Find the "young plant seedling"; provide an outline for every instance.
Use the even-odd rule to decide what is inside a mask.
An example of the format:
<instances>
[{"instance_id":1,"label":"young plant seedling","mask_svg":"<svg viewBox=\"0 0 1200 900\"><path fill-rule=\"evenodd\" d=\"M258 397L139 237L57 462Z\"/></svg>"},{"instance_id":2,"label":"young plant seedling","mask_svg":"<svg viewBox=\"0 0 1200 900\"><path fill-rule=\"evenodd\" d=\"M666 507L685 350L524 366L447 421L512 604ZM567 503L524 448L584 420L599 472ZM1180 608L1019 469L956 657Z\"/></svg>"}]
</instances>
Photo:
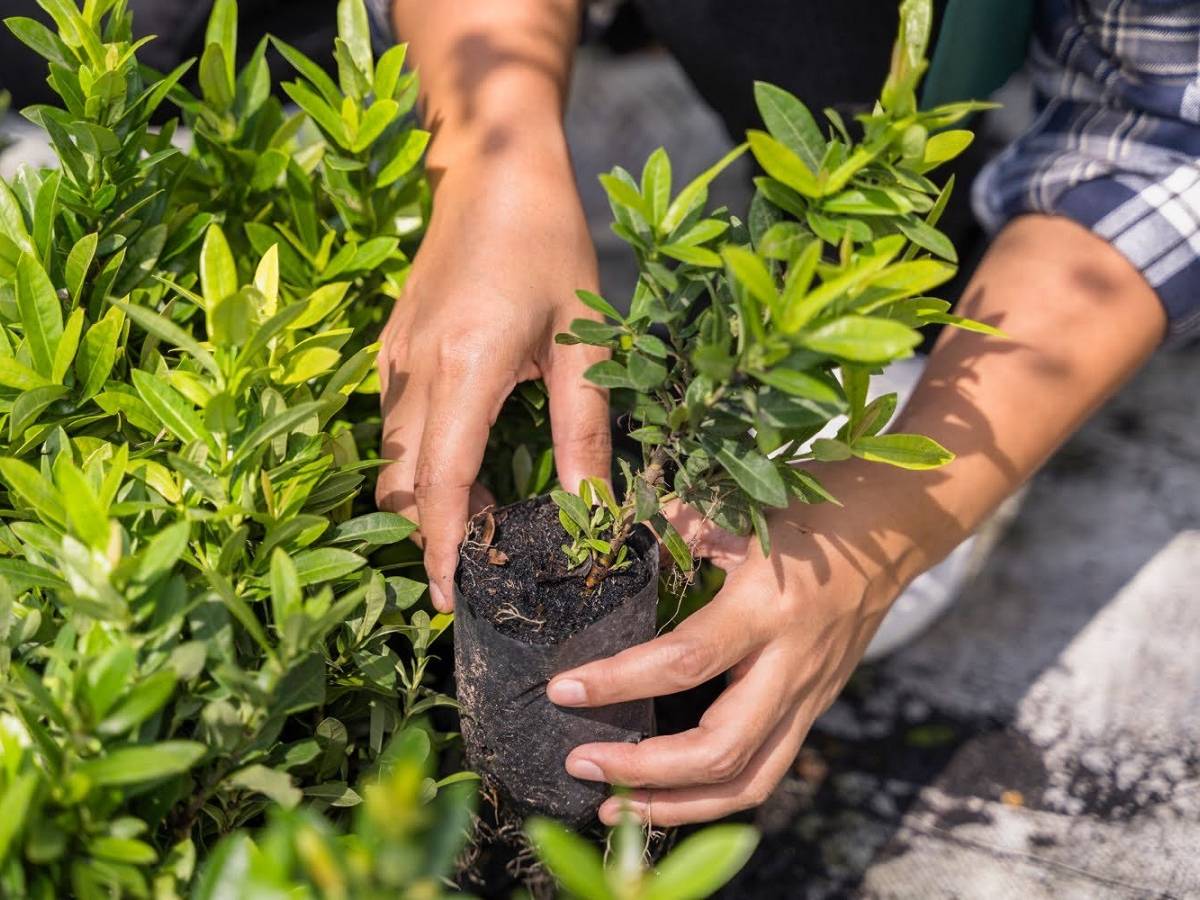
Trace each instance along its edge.
<instances>
[{"instance_id":1,"label":"young plant seedling","mask_svg":"<svg viewBox=\"0 0 1200 900\"><path fill-rule=\"evenodd\" d=\"M616 220L612 230L634 249L640 270L628 315L590 291L578 297L606 321L576 320L559 343L604 346L612 356L588 370L589 380L612 391L612 403L634 427L629 436L642 446L642 465L635 473L624 462L625 498L615 505L592 484L579 495L553 494L574 543L564 548L573 566L587 565L586 591L594 591L621 561L629 535L638 523L651 522L681 568L691 569L690 549L662 514L666 503L679 499L730 532L756 534L765 554L771 550L766 512L795 503L836 502L802 463L857 458L916 470L943 467L954 454L924 435L883 433L897 407L895 394L867 402L871 376L889 363L913 355L923 326L942 323L997 335L996 329L949 314L949 304L928 294L957 274L956 248L936 226L949 201L954 179L939 187L926 174L964 151L973 138L969 131L946 129L987 104L961 103L920 111L916 91L925 68L931 17L931 0L905 0L890 74L873 112L857 117L862 133L856 141L836 111L827 110L827 134L800 100L780 88L759 82L754 91L766 130L751 130L744 144L673 196L671 161L661 148L649 157L638 181L620 167L601 177ZM748 148L762 169L747 222L721 210L705 213L710 181ZM835 421L845 418L835 437L814 439Z\"/></svg>"}]
</instances>

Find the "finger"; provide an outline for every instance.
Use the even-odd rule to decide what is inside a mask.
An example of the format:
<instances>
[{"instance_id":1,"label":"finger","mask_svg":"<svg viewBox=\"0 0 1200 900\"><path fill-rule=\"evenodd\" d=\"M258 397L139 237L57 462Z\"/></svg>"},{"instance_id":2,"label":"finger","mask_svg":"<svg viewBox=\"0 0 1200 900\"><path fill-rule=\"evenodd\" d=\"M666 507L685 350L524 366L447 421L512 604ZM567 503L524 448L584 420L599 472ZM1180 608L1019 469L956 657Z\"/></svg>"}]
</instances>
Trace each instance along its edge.
<instances>
[{"instance_id":1,"label":"finger","mask_svg":"<svg viewBox=\"0 0 1200 900\"><path fill-rule=\"evenodd\" d=\"M501 403L513 386L513 380L497 381L497 371L488 371L474 361L460 366L445 367L431 388L415 474L414 489L421 532L425 548L425 565L430 581L430 595L436 609L447 613L453 606L453 579L470 509L471 491L479 472L486 449L490 428L498 414ZM499 373L500 379L509 379L508 373Z\"/></svg>"},{"instance_id":2,"label":"finger","mask_svg":"<svg viewBox=\"0 0 1200 900\"><path fill-rule=\"evenodd\" d=\"M628 798L612 797L601 806L599 817L605 825L616 825L623 807L644 821L660 828L713 820L762 805L792 765L811 724L811 720L803 705L797 705L770 735L760 750L737 778L724 783L679 789L634 791Z\"/></svg>"},{"instance_id":3,"label":"finger","mask_svg":"<svg viewBox=\"0 0 1200 900\"><path fill-rule=\"evenodd\" d=\"M739 777L785 715L791 703L790 691L782 689L787 684L789 666L783 658L770 658L768 649L759 653L742 677L734 681L705 713L698 727L681 733L647 739L637 744L615 743L581 745L571 752L566 761L566 770L574 777L631 787L674 788L727 783Z\"/></svg>"},{"instance_id":4,"label":"finger","mask_svg":"<svg viewBox=\"0 0 1200 900\"><path fill-rule=\"evenodd\" d=\"M662 696L689 689L727 671L770 638L767 622L772 616L751 614L745 597L752 596L747 585L740 585L735 576L712 602L690 617L672 632L647 643L630 648L612 657L590 663L556 676L547 686L547 696L557 705L569 707L597 707L625 701Z\"/></svg>"},{"instance_id":5,"label":"finger","mask_svg":"<svg viewBox=\"0 0 1200 900\"><path fill-rule=\"evenodd\" d=\"M593 364L608 357L603 349L580 345L553 345L544 375L549 397L549 409L556 462L560 481L565 488L576 492L581 481L590 477L609 479L611 475L611 433L609 415L608 392L588 381L584 373Z\"/></svg>"},{"instance_id":6,"label":"finger","mask_svg":"<svg viewBox=\"0 0 1200 900\"><path fill-rule=\"evenodd\" d=\"M383 390L381 394L382 427L381 454L389 462L380 472L376 488L376 501L379 508L399 513L414 519L418 518L414 489L416 462L422 436L428 390L426 386L404 371L398 355L380 359L380 371Z\"/></svg>"}]
</instances>

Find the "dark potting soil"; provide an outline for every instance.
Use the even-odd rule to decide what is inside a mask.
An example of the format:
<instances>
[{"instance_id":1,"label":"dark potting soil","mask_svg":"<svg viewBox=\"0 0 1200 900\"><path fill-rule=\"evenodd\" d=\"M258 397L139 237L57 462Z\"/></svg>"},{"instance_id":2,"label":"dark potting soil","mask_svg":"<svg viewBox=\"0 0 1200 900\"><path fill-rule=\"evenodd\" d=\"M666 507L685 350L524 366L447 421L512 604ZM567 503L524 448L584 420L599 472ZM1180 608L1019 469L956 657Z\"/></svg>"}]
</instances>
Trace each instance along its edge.
<instances>
[{"instance_id":1,"label":"dark potting soil","mask_svg":"<svg viewBox=\"0 0 1200 900\"><path fill-rule=\"evenodd\" d=\"M585 590L584 574L572 574L561 546L570 541L560 522L557 507L549 500L489 512L494 531L483 514L472 520L462 549L457 576L459 588L477 616L491 623L500 633L529 644L542 645L556 644L602 618L645 587L649 577L647 565L633 551L629 555L630 566L609 575L595 593Z\"/></svg>"}]
</instances>

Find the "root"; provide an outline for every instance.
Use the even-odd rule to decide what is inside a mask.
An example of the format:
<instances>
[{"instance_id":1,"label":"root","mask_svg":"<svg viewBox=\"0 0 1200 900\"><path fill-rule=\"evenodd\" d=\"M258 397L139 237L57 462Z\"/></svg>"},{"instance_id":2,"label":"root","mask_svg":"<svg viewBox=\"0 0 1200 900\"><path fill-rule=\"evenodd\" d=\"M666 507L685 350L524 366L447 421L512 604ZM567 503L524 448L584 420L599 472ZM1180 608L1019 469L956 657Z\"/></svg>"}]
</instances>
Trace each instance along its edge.
<instances>
[{"instance_id":1,"label":"root","mask_svg":"<svg viewBox=\"0 0 1200 900\"><path fill-rule=\"evenodd\" d=\"M519 621L527 624L539 630L546 624L544 619L534 619L526 616L520 613L510 601L499 608L495 614L494 619L497 624L512 621Z\"/></svg>"}]
</instances>

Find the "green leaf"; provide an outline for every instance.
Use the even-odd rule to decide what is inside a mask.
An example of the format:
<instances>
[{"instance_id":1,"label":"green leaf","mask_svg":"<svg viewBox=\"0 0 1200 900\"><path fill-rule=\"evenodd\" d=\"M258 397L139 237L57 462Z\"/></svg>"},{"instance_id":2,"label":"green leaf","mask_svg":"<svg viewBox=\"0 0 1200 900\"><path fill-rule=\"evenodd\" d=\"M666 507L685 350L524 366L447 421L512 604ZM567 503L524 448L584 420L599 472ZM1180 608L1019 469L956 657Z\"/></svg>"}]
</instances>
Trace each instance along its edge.
<instances>
[{"instance_id":1,"label":"green leaf","mask_svg":"<svg viewBox=\"0 0 1200 900\"><path fill-rule=\"evenodd\" d=\"M205 46L216 44L221 47L225 59L228 84L231 93L235 84L235 61L237 53L238 7L236 0L216 0L206 28Z\"/></svg>"},{"instance_id":2,"label":"green leaf","mask_svg":"<svg viewBox=\"0 0 1200 900\"><path fill-rule=\"evenodd\" d=\"M81 308L76 308L68 318L61 337L55 352L52 366L51 379L55 384L61 384L72 365L79 347L79 343L85 318L85 311Z\"/></svg>"},{"instance_id":3,"label":"green leaf","mask_svg":"<svg viewBox=\"0 0 1200 900\"><path fill-rule=\"evenodd\" d=\"M271 41L284 58L305 78L320 92L321 97L329 104L337 105L341 103L342 98L338 87L330 76L318 65L296 48L272 35Z\"/></svg>"},{"instance_id":4,"label":"green leaf","mask_svg":"<svg viewBox=\"0 0 1200 900\"><path fill-rule=\"evenodd\" d=\"M6 580L16 593L33 588L42 588L59 591L65 591L68 585L59 575L49 569L17 559L0 558L0 577Z\"/></svg>"},{"instance_id":5,"label":"green leaf","mask_svg":"<svg viewBox=\"0 0 1200 900\"><path fill-rule=\"evenodd\" d=\"M192 405L181 394L160 378L144 370L136 369L131 373L134 386L142 400L163 426L177 438L185 443L204 441L215 448L213 438L205 429L201 418Z\"/></svg>"},{"instance_id":6,"label":"green leaf","mask_svg":"<svg viewBox=\"0 0 1200 900\"><path fill-rule=\"evenodd\" d=\"M352 552L336 548L320 548L315 550L305 551L297 555L294 560L296 572L301 586L305 586L337 580L363 567L367 563L364 558Z\"/></svg>"},{"instance_id":7,"label":"green leaf","mask_svg":"<svg viewBox=\"0 0 1200 900\"><path fill-rule=\"evenodd\" d=\"M668 376L668 370L666 366L656 360L644 355L636 353L629 356L628 370L630 378L635 388L644 392L654 391L661 386Z\"/></svg>"},{"instance_id":8,"label":"green leaf","mask_svg":"<svg viewBox=\"0 0 1200 900\"><path fill-rule=\"evenodd\" d=\"M532 818L526 822L526 832L539 858L550 872L568 893L584 900L615 900L616 896L608 886L600 853L592 844L576 835L559 823L544 818Z\"/></svg>"},{"instance_id":9,"label":"green leaf","mask_svg":"<svg viewBox=\"0 0 1200 900\"><path fill-rule=\"evenodd\" d=\"M649 224L657 228L665 215L671 198L672 176L670 160L664 148L659 147L649 157L643 169L641 184L641 193L647 208Z\"/></svg>"},{"instance_id":10,"label":"green leaf","mask_svg":"<svg viewBox=\"0 0 1200 900\"><path fill-rule=\"evenodd\" d=\"M957 263L958 258L957 252L951 240L941 232L915 216L911 216L895 220L896 227L915 244L952 263Z\"/></svg>"},{"instance_id":11,"label":"green leaf","mask_svg":"<svg viewBox=\"0 0 1200 900\"><path fill-rule=\"evenodd\" d=\"M694 563L690 547L676 529L660 512L648 520L680 570L686 573L693 569Z\"/></svg>"},{"instance_id":12,"label":"green leaf","mask_svg":"<svg viewBox=\"0 0 1200 900\"><path fill-rule=\"evenodd\" d=\"M338 35L348 45L355 65L369 81L374 82L373 57L368 16L363 0L340 0L337 13Z\"/></svg>"},{"instance_id":13,"label":"green leaf","mask_svg":"<svg viewBox=\"0 0 1200 900\"><path fill-rule=\"evenodd\" d=\"M54 466L55 480L61 492L70 524L75 533L86 543L96 550L105 550L109 540L109 527L106 510L102 506L90 482L71 460L69 454L59 454Z\"/></svg>"},{"instance_id":14,"label":"green leaf","mask_svg":"<svg viewBox=\"0 0 1200 900\"><path fill-rule=\"evenodd\" d=\"M54 524L65 527L67 518L63 497L57 488L36 469L24 462L14 459L0 458L0 476L13 492L14 491L44 519Z\"/></svg>"},{"instance_id":15,"label":"green leaf","mask_svg":"<svg viewBox=\"0 0 1200 900\"><path fill-rule=\"evenodd\" d=\"M746 248L731 245L723 248L722 255L736 280L745 287L750 294L763 305L773 307L778 299L778 292L773 278L766 266L758 256Z\"/></svg>"},{"instance_id":16,"label":"green leaf","mask_svg":"<svg viewBox=\"0 0 1200 900\"><path fill-rule=\"evenodd\" d=\"M271 417L259 426L243 440L234 455L233 462L235 466L245 462L257 449L280 435L291 432L302 423L317 415L328 406L327 401L319 400L299 404Z\"/></svg>"},{"instance_id":17,"label":"green leaf","mask_svg":"<svg viewBox=\"0 0 1200 900\"><path fill-rule=\"evenodd\" d=\"M886 463L901 468L913 470L926 470L939 468L953 461L955 455L931 439L920 435L898 434L887 434L878 436L862 437L855 441L851 449L853 455L869 461Z\"/></svg>"},{"instance_id":18,"label":"green leaf","mask_svg":"<svg viewBox=\"0 0 1200 900\"><path fill-rule=\"evenodd\" d=\"M363 542L376 546L397 543L409 537L417 528L416 524L402 516L391 512L379 511L348 520L337 527L330 540L335 543Z\"/></svg>"},{"instance_id":19,"label":"green leaf","mask_svg":"<svg viewBox=\"0 0 1200 900\"><path fill-rule=\"evenodd\" d=\"M301 607L303 596L298 573L290 557L282 548L276 547L271 556L269 579L273 621L277 630L282 634L289 617Z\"/></svg>"},{"instance_id":20,"label":"green leaf","mask_svg":"<svg viewBox=\"0 0 1200 900\"><path fill-rule=\"evenodd\" d=\"M954 159L966 150L972 143L975 135L969 130L950 130L941 132L930 137L925 148L925 152L920 171L928 171Z\"/></svg>"},{"instance_id":21,"label":"green leaf","mask_svg":"<svg viewBox=\"0 0 1200 900\"><path fill-rule=\"evenodd\" d=\"M208 104L219 113L228 113L235 103L234 84L228 74L231 64L221 46L217 44L209 44L202 53L199 71L199 79L202 93Z\"/></svg>"},{"instance_id":22,"label":"green leaf","mask_svg":"<svg viewBox=\"0 0 1200 900\"><path fill-rule=\"evenodd\" d=\"M717 177L746 151L748 144L742 144L730 151L716 163L686 186L670 205L661 223L660 232L669 235L678 227L706 193L709 185Z\"/></svg>"},{"instance_id":23,"label":"green leaf","mask_svg":"<svg viewBox=\"0 0 1200 900\"><path fill-rule=\"evenodd\" d=\"M28 344L35 370L43 376L50 377L53 370L55 354L63 333L62 307L54 288L41 264L32 255L24 254L18 262L16 292L21 324Z\"/></svg>"},{"instance_id":24,"label":"green leaf","mask_svg":"<svg viewBox=\"0 0 1200 900\"><path fill-rule=\"evenodd\" d=\"M400 43L393 46L382 55L377 63L373 88L377 99L395 99L396 90L403 68L407 53L407 44Z\"/></svg>"},{"instance_id":25,"label":"green leaf","mask_svg":"<svg viewBox=\"0 0 1200 900\"><path fill-rule=\"evenodd\" d=\"M606 388L629 388L633 386L629 373L624 366L612 360L605 360L589 367L585 372L585 377L594 384Z\"/></svg>"},{"instance_id":26,"label":"green leaf","mask_svg":"<svg viewBox=\"0 0 1200 900\"><path fill-rule=\"evenodd\" d=\"M115 863L122 863L134 866L144 866L158 861L158 854L154 847L141 840L108 836L101 836L90 840L87 844L88 853L97 859Z\"/></svg>"},{"instance_id":27,"label":"green leaf","mask_svg":"<svg viewBox=\"0 0 1200 900\"><path fill-rule=\"evenodd\" d=\"M247 343L257 327L257 310L266 303L257 288L247 287L232 293L210 305L206 314L206 322L210 343L221 349L241 347Z\"/></svg>"},{"instance_id":28,"label":"green leaf","mask_svg":"<svg viewBox=\"0 0 1200 900\"><path fill-rule=\"evenodd\" d=\"M4 809L4 815L0 817L0 862L7 862L10 850L14 841L28 825L27 818L41 781L36 770L28 769L15 775L0 795L0 809Z\"/></svg>"},{"instance_id":29,"label":"green leaf","mask_svg":"<svg viewBox=\"0 0 1200 900\"><path fill-rule=\"evenodd\" d=\"M624 317L619 313L615 307L602 297L590 291L578 290L576 295L585 305L612 320L621 323L625 321Z\"/></svg>"},{"instance_id":30,"label":"green leaf","mask_svg":"<svg viewBox=\"0 0 1200 900\"><path fill-rule=\"evenodd\" d=\"M142 584L149 584L171 571L187 549L191 528L190 523L186 521L178 521L161 529L150 540L144 549L140 551L135 579Z\"/></svg>"},{"instance_id":31,"label":"green leaf","mask_svg":"<svg viewBox=\"0 0 1200 900\"><path fill-rule=\"evenodd\" d=\"M27 391L47 386L56 386L46 377L21 364L14 358L7 356L0 356L0 385L22 391Z\"/></svg>"},{"instance_id":32,"label":"green leaf","mask_svg":"<svg viewBox=\"0 0 1200 900\"><path fill-rule=\"evenodd\" d=\"M356 136L351 148L355 153L361 153L373 144L384 131L397 117L399 113L399 105L391 99L377 100L367 111L363 118Z\"/></svg>"},{"instance_id":33,"label":"green leaf","mask_svg":"<svg viewBox=\"0 0 1200 900\"><path fill-rule=\"evenodd\" d=\"M212 310L221 301L237 292L239 288L237 270L229 244L220 226L214 223L210 225L201 251L200 266L202 293L207 309Z\"/></svg>"},{"instance_id":34,"label":"green leaf","mask_svg":"<svg viewBox=\"0 0 1200 900\"><path fill-rule=\"evenodd\" d=\"M709 827L683 840L658 867L642 895L645 900L702 900L713 895L746 865L758 843L758 832L750 825L724 824Z\"/></svg>"},{"instance_id":35,"label":"green leaf","mask_svg":"<svg viewBox=\"0 0 1200 900\"><path fill-rule=\"evenodd\" d=\"M188 772L208 751L203 744L191 741L177 740L142 746L133 746L113 750L102 757L87 760L77 766L76 772L85 777L95 786L124 786L154 781Z\"/></svg>"},{"instance_id":36,"label":"green leaf","mask_svg":"<svg viewBox=\"0 0 1200 900\"><path fill-rule=\"evenodd\" d=\"M384 188L389 186L413 170L420 161L431 138L430 132L412 128L406 135L405 142L379 173L376 183L376 188Z\"/></svg>"},{"instance_id":37,"label":"green leaf","mask_svg":"<svg viewBox=\"0 0 1200 900\"><path fill-rule=\"evenodd\" d=\"M772 461L755 450L747 448L734 441L724 441L715 454L717 459L743 490L755 500L772 507L786 507L788 503L787 490L782 477Z\"/></svg>"},{"instance_id":38,"label":"green leaf","mask_svg":"<svg viewBox=\"0 0 1200 900\"><path fill-rule=\"evenodd\" d=\"M176 673L172 670L160 670L146 678L133 687L117 705L97 726L97 733L110 737L124 734L136 727L156 713L169 701L174 692L177 681Z\"/></svg>"},{"instance_id":39,"label":"green leaf","mask_svg":"<svg viewBox=\"0 0 1200 900\"><path fill-rule=\"evenodd\" d=\"M705 248L672 243L660 245L658 249L660 253L684 263L691 265L709 268L719 268L722 264L722 257L715 252Z\"/></svg>"},{"instance_id":40,"label":"green leaf","mask_svg":"<svg viewBox=\"0 0 1200 900\"><path fill-rule=\"evenodd\" d=\"M210 353L206 350L189 334L165 317L146 308L122 302L112 304L124 313L144 330L170 345L185 351L199 364L220 381L223 377L220 368Z\"/></svg>"},{"instance_id":41,"label":"green leaf","mask_svg":"<svg viewBox=\"0 0 1200 900\"><path fill-rule=\"evenodd\" d=\"M35 424L43 412L53 403L69 393L69 389L62 385L46 385L23 391L14 401L9 418L9 428L10 440L17 441Z\"/></svg>"},{"instance_id":42,"label":"green leaf","mask_svg":"<svg viewBox=\"0 0 1200 900\"><path fill-rule=\"evenodd\" d=\"M768 175L806 197L816 198L821 196L822 190L817 178L801 158L781 142L762 131L750 130L747 134L750 148L762 168Z\"/></svg>"},{"instance_id":43,"label":"green leaf","mask_svg":"<svg viewBox=\"0 0 1200 900\"><path fill-rule=\"evenodd\" d=\"M265 795L284 809L294 809L302 800L304 795L302 790L296 787L288 774L259 764L254 764L233 773L227 780L227 784Z\"/></svg>"},{"instance_id":44,"label":"green leaf","mask_svg":"<svg viewBox=\"0 0 1200 900\"><path fill-rule=\"evenodd\" d=\"M649 221L650 217L649 205L637 188L618 177L610 174L600 174L599 179L609 197L613 202L634 212L643 219Z\"/></svg>"},{"instance_id":45,"label":"green leaf","mask_svg":"<svg viewBox=\"0 0 1200 900\"><path fill-rule=\"evenodd\" d=\"M65 266L66 283L69 294L73 302L79 303L86 279L95 255L99 240L99 234L92 233L87 235L75 244L68 256Z\"/></svg>"},{"instance_id":46,"label":"green leaf","mask_svg":"<svg viewBox=\"0 0 1200 900\"><path fill-rule=\"evenodd\" d=\"M585 533L591 531L591 511L582 499L576 495L563 490L556 490L551 493L551 499L560 510Z\"/></svg>"},{"instance_id":47,"label":"green leaf","mask_svg":"<svg viewBox=\"0 0 1200 900\"><path fill-rule=\"evenodd\" d=\"M869 363L881 363L908 356L921 341L920 333L898 322L857 316L847 316L832 321L804 336L803 343L811 350L854 362Z\"/></svg>"},{"instance_id":48,"label":"green leaf","mask_svg":"<svg viewBox=\"0 0 1200 900\"><path fill-rule=\"evenodd\" d=\"M834 387L827 382L808 373L782 368L778 368L753 373L755 378L770 386L791 395L801 397L832 406L841 407L843 400Z\"/></svg>"},{"instance_id":49,"label":"green leaf","mask_svg":"<svg viewBox=\"0 0 1200 900\"><path fill-rule=\"evenodd\" d=\"M345 125L340 115L323 99L301 82L291 82L282 85L284 92L326 132L341 147L349 150L350 140Z\"/></svg>"},{"instance_id":50,"label":"green leaf","mask_svg":"<svg viewBox=\"0 0 1200 900\"><path fill-rule=\"evenodd\" d=\"M759 81L754 86L756 103L764 122L772 136L781 142L798 157L815 174L820 172L826 151L827 144L812 114L802 102L789 92L773 85Z\"/></svg>"}]
</instances>

